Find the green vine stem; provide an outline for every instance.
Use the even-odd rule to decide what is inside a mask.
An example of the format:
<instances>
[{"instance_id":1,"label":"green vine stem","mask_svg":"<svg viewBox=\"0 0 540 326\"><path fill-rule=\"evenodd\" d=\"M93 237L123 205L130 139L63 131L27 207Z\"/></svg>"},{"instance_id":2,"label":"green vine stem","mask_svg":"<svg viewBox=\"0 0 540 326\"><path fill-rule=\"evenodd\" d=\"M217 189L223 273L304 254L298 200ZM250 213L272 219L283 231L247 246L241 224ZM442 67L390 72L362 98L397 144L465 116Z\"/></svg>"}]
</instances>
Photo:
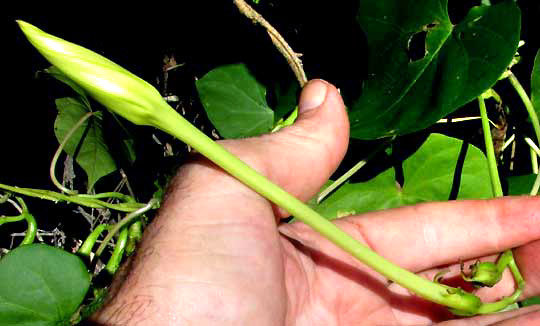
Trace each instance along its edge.
<instances>
[{"instance_id":1,"label":"green vine stem","mask_svg":"<svg viewBox=\"0 0 540 326\"><path fill-rule=\"evenodd\" d=\"M89 112L83 116L68 132L60 144L55 153L51 161L50 167L49 171L50 177L53 183L60 191L70 195L74 195L78 193L63 186L57 179L55 175L55 170L57 161L64 148L68 141L72 136L75 132L84 122L94 114L94 112Z\"/></svg>"},{"instance_id":2,"label":"green vine stem","mask_svg":"<svg viewBox=\"0 0 540 326\"><path fill-rule=\"evenodd\" d=\"M4 224L10 223L17 222L24 220L25 217L24 214L19 214L21 215L13 216L0 216L0 226Z\"/></svg>"},{"instance_id":3,"label":"green vine stem","mask_svg":"<svg viewBox=\"0 0 540 326\"><path fill-rule=\"evenodd\" d=\"M495 197L500 197L504 196L500 180L497 167L497 161L495 155L489 122L485 103L483 97L478 97L478 101L480 110L485 145L486 149L486 153L488 164L488 169L493 193Z\"/></svg>"},{"instance_id":4,"label":"green vine stem","mask_svg":"<svg viewBox=\"0 0 540 326\"><path fill-rule=\"evenodd\" d=\"M512 134L505 142L501 150L502 151L504 151L514 142L515 138L515 134Z\"/></svg>"},{"instance_id":5,"label":"green vine stem","mask_svg":"<svg viewBox=\"0 0 540 326\"><path fill-rule=\"evenodd\" d=\"M113 251L109 260L105 268L109 274L114 275L120 265L128 240L128 227L123 227L119 234L118 238Z\"/></svg>"},{"instance_id":6,"label":"green vine stem","mask_svg":"<svg viewBox=\"0 0 540 326\"><path fill-rule=\"evenodd\" d=\"M114 210L125 212L132 212L145 206L147 204L143 204L134 202L129 202L113 204L94 198L101 195L75 195L71 196L65 194L47 190L27 188L22 188L6 185L0 183L0 188L11 192L28 196L56 202L68 202L91 208L108 208Z\"/></svg>"},{"instance_id":7,"label":"green vine stem","mask_svg":"<svg viewBox=\"0 0 540 326\"><path fill-rule=\"evenodd\" d=\"M103 231L107 229L109 225L107 224L100 224L90 233L81 246L77 252L78 254L83 256L90 257L91 252L97 240L102 233Z\"/></svg>"},{"instance_id":8,"label":"green vine stem","mask_svg":"<svg viewBox=\"0 0 540 326\"><path fill-rule=\"evenodd\" d=\"M431 281L404 269L385 259L349 235L299 200L272 182L208 137L186 120L163 100L159 92L151 85L118 65L94 52L46 33L27 23L18 20L19 25L29 40L47 59L67 76L77 83L99 102L109 109L136 124L156 127L186 143L240 181L270 201L280 206L330 241L388 279L408 289L423 298L448 307L457 314L468 315L476 314L482 306L480 298L473 294ZM155 205L151 200L147 205L133 212L114 226L96 252L99 256L112 236L122 227ZM88 201L97 199L83 198Z\"/></svg>"},{"instance_id":9,"label":"green vine stem","mask_svg":"<svg viewBox=\"0 0 540 326\"><path fill-rule=\"evenodd\" d=\"M143 228L141 219L139 219L131 224L129 227L128 242L126 246L126 255L129 256L135 251L137 243L142 239Z\"/></svg>"},{"instance_id":10,"label":"green vine stem","mask_svg":"<svg viewBox=\"0 0 540 326\"><path fill-rule=\"evenodd\" d=\"M510 71L508 79L518 94L522 101L527 111L532 123L534 131L535 131L536 137L537 142L540 142L540 123L537 114L531 101L529 97L521 84L514 74Z\"/></svg>"},{"instance_id":11,"label":"green vine stem","mask_svg":"<svg viewBox=\"0 0 540 326\"><path fill-rule=\"evenodd\" d=\"M322 202L328 195L345 182L354 174L360 170L364 166L376 155L388 145L392 141L389 140L382 143L372 152L364 159L360 161L330 185L326 188L318 195L317 199L317 203Z\"/></svg>"},{"instance_id":12,"label":"green vine stem","mask_svg":"<svg viewBox=\"0 0 540 326\"><path fill-rule=\"evenodd\" d=\"M134 197L117 192L103 192L105 193L93 194L79 194L78 197L81 198L104 199L102 198L115 198L123 201L127 203L135 203Z\"/></svg>"},{"instance_id":13,"label":"green vine stem","mask_svg":"<svg viewBox=\"0 0 540 326\"><path fill-rule=\"evenodd\" d=\"M33 215L29 213L28 209L23 199L17 196L16 199L19 203L20 207L16 204L12 203L20 212L21 214L17 216L0 216L0 226L3 224L16 222L26 220L27 224L27 230L23 239L20 245L33 244L34 240L37 233L37 223Z\"/></svg>"},{"instance_id":14,"label":"green vine stem","mask_svg":"<svg viewBox=\"0 0 540 326\"><path fill-rule=\"evenodd\" d=\"M538 174L538 155L532 147L530 147L529 150L530 150L531 166L531 167L533 174Z\"/></svg>"},{"instance_id":15,"label":"green vine stem","mask_svg":"<svg viewBox=\"0 0 540 326\"><path fill-rule=\"evenodd\" d=\"M539 173L536 178L530 193L531 196L536 196L538 193L540 186L540 173Z\"/></svg>"},{"instance_id":16,"label":"green vine stem","mask_svg":"<svg viewBox=\"0 0 540 326\"><path fill-rule=\"evenodd\" d=\"M143 214L156 206L157 200L152 198L146 205L142 207L137 210L130 213L123 219L110 228L107 235L102 242L96 251L96 256L100 256L113 236L117 233L123 228Z\"/></svg>"},{"instance_id":17,"label":"green vine stem","mask_svg":"<svg viewBox=\"0 0 540 326\"><path fill-rule=\"evenodd\" d=\"M16 197L17 200L21 206L23 211L24 219L26 220L27 224L27 230L22 242L21 241L21 245L32 244L34 241L37 231L37 223L33 215L29 213L28 209L25 203L22 198L18 197Z\"/></svg>"},{"instance_id":18,"label":"green vine stem","mask_svg":"<svg viewBox=\"0 0 540 326\"><path fill-rule=\"evenodd\" d=\"M532 123L536 136L538 144L540 141L540 123L537 115L533 105L529 97L519 81L511 71L510 72L508 78L511 84L514 88L518 94L522 101L527 111ZM538 174L530 194L535 196L538 192L540 185L540 174ZM532 146L529 141L528 143L531 147L537 153L538 146ZM532 171L535 171L534 167Z\"/></svg>"},{"instance_id":19,"label":"green vine stem","mask_svg":"<svg viewBox=\"0 0 540 326\"><path fill-rule=\"evenodd\" d=\"M531 152L533 156L540 156L540 150L538 147L531 138L527 137L524 137L525 142L529 145Z\"/></svg>"},{"instance_id":20,"label":"green vine stem","mask_svg":"<svg viewBox=\"0 0 540 326\"><path fill-rule=\"evenodd\" d=\"M540 175L538 172L538 165L535 172L534 166L534 162L538 162L537 161L538 156L540 156L540 150L536 144L529 137L525 137L524 139L525 141L529 146L531 153L531 159L533 166L533 173L537 174L537 176L534 183L530 193L531 196L536 196L538 192L540 185ZM537 160L534 161L533 158Z\"/></svg>"},{"instance_id":21,"label":"green vine stem","mask_svg":"<svg viewBox=\"0 0 540 326\"><path fill-rule=\"evenodd\" d=\"M495 197L504 197L497 167L497 162L493 145L493 141L491 135L491 131L488 119L486 105L483 97L477 97L482 121L482 129L484 137L488 167L493 193ZM525 285L525 283L515 263L512 251L508 250L499 258L505 263L510 259L515 267L515 271L511 268L513 274L518 285L513 295L512 295L497 302L483 304L477 313L488 313L497 311L516 301L521 293Z\"/></svg>"}]
</instances>

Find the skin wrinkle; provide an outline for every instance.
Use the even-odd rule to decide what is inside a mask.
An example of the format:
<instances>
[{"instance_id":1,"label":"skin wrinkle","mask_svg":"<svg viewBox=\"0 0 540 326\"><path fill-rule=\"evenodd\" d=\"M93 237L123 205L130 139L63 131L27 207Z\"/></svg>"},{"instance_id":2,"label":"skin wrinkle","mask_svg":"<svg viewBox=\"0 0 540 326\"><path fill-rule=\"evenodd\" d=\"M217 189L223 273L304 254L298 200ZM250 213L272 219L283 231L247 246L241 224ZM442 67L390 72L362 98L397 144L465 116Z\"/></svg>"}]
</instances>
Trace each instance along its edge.
<instances>
[{"instance_id":1,"label":"skin wrinkle","mask_svg":"<svg viewBox=\"0 0 540 326\"><path fill-rule=\"evenodd\" d=\"M286 317L285 316L286 325L291 325L295 322L293 318L297 315L304 303L299 297L297 293L302 291L296 289L302 288L306 288L305 285L307 282L307 277L304 265L300 263L299 252L294 251L292 243L283 238L280 241L284 249L283 254L283 261L284 275L297 275L294 279L290 278L285 278L285 285L287 302ZM294 270L301 270L298 273L294 273Z\"/></svg>"},{"instance_id":2,"label":"skin wrinkle","mask_svg":"<svg viewBox=\"0 0 540 326\"><path fill-rule=\"evenodd\" d=\"M207 173L204 170L207 167L195 166L196 169L202 168L203 170L197 173L186 173L186 175L178 174L176 178L183 178L175 185L176 189L172 191L170 195L164 203L164 206L169 205L176 207L186 202L193 206L197 203L221 198L230 200L232 196L237 197L241 200L249 200L254 202L263 202L261 197L235 179L228 175L225 178L222 171L217 172L215 176L207 177L208 181L202 182L197 186L189 185L194 183L189 180L197 175ZM240 184L246 191L237 191ZM200 191L198 187L204 187L206 191Z\"/></svg>"},{"instance_id":3,"label":"skin wrinkle","mask_svg":"<svg viewBox=\"0 0 540 326\"><path fill-rule=\"evenodd\" d=\"M288 254L292 261L287 261L286 264L296 267L300 272L297 278L304 281L302 283L306 289L307 287L306 295L300 298L297 297L297 303L294 312L298 319L291 319L290 314L292 311L288 308L287 315L287 325L296 325L302 315L304 316L309 313L309 307L313 305L312 291L308 290L314 288L314 263L310 251L306 249L304 245L294 237L285 236L282 240L283 246L291 249L295 249L298 251L288 250L288 252L293 252L293 255ZM299 290L298 281L291 285L291 282L287 282L286 287L290 291Z\"/></svg>"},{"instance_id":4,"label":"skin wrinkle","mask_svg":"<svg viewBox=\"0 0 540 326\"><path fill-rule=\"evenodd\" d=\"M122 265L120 269L121 273L117 273L109 291L107 302L114 302L117 296L122 292L129 292L129 289L137 287L140 275L144 274L144 265L137 262L141 261L145 261L147 257L159 258L160 254L155 252L154 246L150 246L148 247L143 247L136 251L135 256L129 258L128 262ZM143 240L152 243L153 239L160 233L162 227L157 227L154 225L150 225L147 229L143 236Z\"/></svg>"},{"instance_id":5,"label":"skin wrinkle","mask_svg":"<svg viewBox=\"0 0 540 326\"><path fill-rule=\"evenodd\" d=\"M131 325L135 326L140 325L151 316L159 312L153 303L153 300L151 296L136 295L131 301L124 301L118 305L108 319L104 322L109 325Z\"/></svg>"},{"instance_id":6,"label":"skin wrinkle","mask_svg":"<svg viewBox=\"0 0 540 326\"><path fill-rule=\"evenodd\" d=\"M326 316L330 315L334 315L336 316L342 314L337 310L338 307L331 305L322 298L315 299L309 296L310 299L305 307L304 312L301 316L312 315L316 312L321 310L312 310L317 307L321 308L325 307L324 311L326 311ZM301 263L304 267L308 264L312 266L318 265L321 267L319 256L325 256L325 254L319 253L314 256L311 254L318 251L317 249L306 247L301 244L306 241L300 236L293 236L292 239L298 239L298 249L300 249L302 253L302 257L309 257L309 259L302 260ZM319 288L316 284L326 284L320 280L319 277L325 277L320 273L325 273L328 269L324 268L323 269L319 269L313 281L309 281L310 286L315 290L313 291L325 292L324 290ZM336 318L334 322L329 324L328 321L320 325L339 325ZM314 320L306 322L306 325L317 325ZM301 230L306 229L306 225L297 225ZM327 260L331 258L327 257L322 260ZM356 267L351 267L357 272ZM357 261L355 265L361 265ZM366 310L365 315L370 314ZM298 320L305 322L302 318ZM300 321L298 325L303 324ZM383 300L380 304L384 304ZM325 263L324 266L329 265ZM310 295L311 291L307 294Z\"/></svg>"},{"instance_id":7,"label":"skin wrinkle","mask_svg":"<svg viewBox=\"0 0 540 326\"><path fill-rule=\"evenodd\" d=\"M295 138L295 144L292 144L294 148L303 148L299 146L303 146L307 148L311 148L316 145L316 149L311 150L312 155L308 155L310 156L323 157L327 159L317 163L318 168L322 166L325 173L324 175L329 175L334 172L337 166L337 162L341 162L342 158L343 157L334 155L335 150L332 147L326 140L315 137L311 134L301 133L295 128L288 129L290 130L285 129L289 135ZM283 135L284 138L287 135ZM301 139L301 142L297 141Z\"/></svg>"},{"instance_id":8,"label":"skin wrinkle","mask_svg":"<svg viewBox=\"0 0 540 326\"><path fill-rule=\"evenodd\" d=\"M248 205L250 211L255 210L259 212L266 210L270 207L266 201L257 197L245 194L235 195L238 198L231 199L230 196L226 197L220 194L214 196L210 199L207 195L192 197L189 206L183 206L182 203L176 204L168 209L174 209L173 216L182 216L182 238L187 239L193 238L198 234L206 234L205 229L222 229L222 225L228 225L226 229L233 230L230 232L237 232L233 229L240 229L241 234L250 234L250 237L254 237L253 241L257 242L257 234L261 232L264 233L268 231L268 226L266 222L260 223L265 219L260 219L260 216L255 216L251 219L248 219L249 223L233 223L232 225L218 216L213 216L210 223L205 219L200 220L197 216L204 213L197 209L200 204L209 201L216 202L221 200L230 202L232 200L240 202L247 202L248 204L242 206L239 213L245 215L241 210ZM259 261L262 257L253 256L254 261L249 261L248 257L242 257L241 263L250 264L254 267L259 266ZM248 202L257 203L255 207ZM277 240L277 232L274 232ZM224 233L231 233L225 230ZM182 182L186 182L185 178ZM185 226L188 222L188 227ZM262 267L257 268L262 270ZM248 289L243 290L248 292ZM188 235L185 234L187 231Z\"/></svg>"}]
</instances>

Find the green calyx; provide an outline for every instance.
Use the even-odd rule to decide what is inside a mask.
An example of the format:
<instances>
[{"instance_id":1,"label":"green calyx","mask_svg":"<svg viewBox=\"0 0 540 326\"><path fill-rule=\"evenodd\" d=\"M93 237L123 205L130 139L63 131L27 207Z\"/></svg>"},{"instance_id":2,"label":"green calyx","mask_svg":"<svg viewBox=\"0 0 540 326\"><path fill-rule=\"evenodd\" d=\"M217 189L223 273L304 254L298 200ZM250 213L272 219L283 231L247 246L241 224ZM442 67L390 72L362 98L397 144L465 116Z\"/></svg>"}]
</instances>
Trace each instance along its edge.
<instances>
[{"instance_id":1,"label":"green calyx","mask_svg":"<svg viewBox=\"0 0 540 326\"><path fill-rule=\"evenodd\" d=\"M498 266L491 262L477 262L470 266L471 272L469 277L462 270L462 276L465 281L471 282L478 287L485 286L491 287L498 283L502 277L502 273L504 269L500 270Z\"/></svg>"}]
</instances>

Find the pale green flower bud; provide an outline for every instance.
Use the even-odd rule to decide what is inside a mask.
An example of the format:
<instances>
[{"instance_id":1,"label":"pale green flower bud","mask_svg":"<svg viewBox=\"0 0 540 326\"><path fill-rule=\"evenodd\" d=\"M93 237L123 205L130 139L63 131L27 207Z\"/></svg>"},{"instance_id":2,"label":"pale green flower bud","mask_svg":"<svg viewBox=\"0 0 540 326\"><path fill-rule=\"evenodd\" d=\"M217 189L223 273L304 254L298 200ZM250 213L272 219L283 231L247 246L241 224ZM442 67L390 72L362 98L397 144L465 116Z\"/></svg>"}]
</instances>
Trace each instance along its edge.
<instances>
[{"instance_id":1,"label":"pale green flower bud","mask_svg":"<svg viewBox=\"0 0 540 326\"><path fill-rule=\"evenodd\" d=\"M52 64L68 77L77 83L91 96L110 110L138 125L149 125L159 127L158 117L166 107L172 110L164 101L160 94L153 86L106 58L92 51L49 34L28 23L18 20L17 22L27 38L36 49Z\"/></svg>"},{"instance_id":2,"label":"pale green flower bud","mask_svg":"<svg viewBox=\"0 0 540 326\"><path fill-rule=\"evenodd\" d=\"M486 286L491 287L498 283L502 277L503 270L500 270L496 264L491 262L477 262L471 266L471 272L470 276L466 276L462 271L462 276L466 281L473 282L477 286Z\"/></svg>"}]
</instances>

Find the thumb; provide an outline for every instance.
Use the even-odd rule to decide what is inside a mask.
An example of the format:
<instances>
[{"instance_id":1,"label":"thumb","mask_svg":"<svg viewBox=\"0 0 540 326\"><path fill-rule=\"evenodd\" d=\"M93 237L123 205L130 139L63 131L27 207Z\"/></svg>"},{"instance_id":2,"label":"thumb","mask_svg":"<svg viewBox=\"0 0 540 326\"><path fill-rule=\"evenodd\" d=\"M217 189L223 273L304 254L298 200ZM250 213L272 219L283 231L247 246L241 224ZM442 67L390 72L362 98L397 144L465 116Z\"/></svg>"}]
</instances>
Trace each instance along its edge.
<instances>
[{"instance_id":1,"label":"thumb","mask_svg":"<svg viewBox=\"0 0 540 326\"><path fill-rule=\"evenodd\" d=\"M275 133L242 140L230 140L223 143L229 150L300 200L307 201L316 193L336 169L346 153L349 135L349 122L341 96L334 86L322 80L312 80L303 88L299 102L299 116L294 124ZM286 212L277 210L279 217L288 216Z\"/></svg>"}]
</instances>

